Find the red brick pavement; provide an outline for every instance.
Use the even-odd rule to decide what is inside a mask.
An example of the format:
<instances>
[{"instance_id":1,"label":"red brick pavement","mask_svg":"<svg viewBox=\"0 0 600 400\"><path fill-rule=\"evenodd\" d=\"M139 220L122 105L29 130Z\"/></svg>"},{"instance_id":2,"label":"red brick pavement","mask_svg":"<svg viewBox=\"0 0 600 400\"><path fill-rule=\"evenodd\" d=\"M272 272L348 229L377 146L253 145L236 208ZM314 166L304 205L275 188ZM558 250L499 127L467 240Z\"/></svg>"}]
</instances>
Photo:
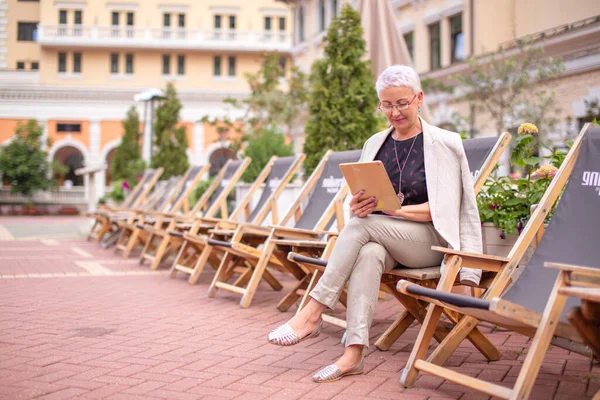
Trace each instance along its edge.
<instances>
[{"instance_id":1,"label":"red brick pavement","mask_svg":"<svg viewBox=\"0 0 600 400\"><path fill-rule=\"evenodd\" d=\"M274 347L266 342L267 331L290 318L291 313L281 313L274 308L281 295L262 285L250 309L240 309L238 295L219 292L215 299L208 299L205 293L213 272L206 270L197 286L189 286L183 278L171 280L162 273L147 275L124 275L131 272L148 271L134 260L125 260L94 244L75 240L67 240L55 245L34 241L0 241L0 395L0 399L65 399L69 398L110 399L350 399L376 398L385 399L479 399L488 397L435 377L422 374L414 388L406 390L397 382L419 328L415 325L387 352L379 352L372 346L366 359L366 375L345 378L335 383L318 385L311 381L312 372L336 359L342 352L341 329L327 326L320 337L289 348ZM541 371L531 398L544 399L591 398L600 388L600 366L593 367L581 356L552 346ZM468 343L463 344L446 364L459 371L497 382L514 383L529 339L519 335L483 327L504 355L501 360L489 363ZM372 342L381 334L402 308L389 297L380 302L372 330ZM94 276L81 267L81 262L94 263L119 274L113 276ZM283 277L286 289L294 282Z\"/></svg>"}]
</instances>

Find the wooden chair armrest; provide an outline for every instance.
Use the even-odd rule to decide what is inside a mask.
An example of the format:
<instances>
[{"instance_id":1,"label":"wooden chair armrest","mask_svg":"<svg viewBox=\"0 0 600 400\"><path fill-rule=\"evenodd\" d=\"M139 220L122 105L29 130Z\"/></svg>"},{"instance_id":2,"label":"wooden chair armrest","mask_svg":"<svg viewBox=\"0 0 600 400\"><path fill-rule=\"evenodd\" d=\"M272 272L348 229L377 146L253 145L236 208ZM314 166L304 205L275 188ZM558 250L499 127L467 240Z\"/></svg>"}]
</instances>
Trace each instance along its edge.
<instances>
[{"instance_id":1,"label":"wooden chair armrest","mask_svg":"<svg viewBox=\"0 0 600 400\"><path fill-rule=\"evenodd\" d=\"M326 235L337 234L337 232L327 231L316 231L304 229L301 229L290 227L277 226L273 225L269 227L275 230L275 236L284 237L304 237L308 236L311 237L318 238L322 235Z\"/></svg>"},{"instance_id":2,"label":"wooden chair armrest","mask_svg":"<svg viewBox=\"0 0 600 400\"><path fill-rule=\"evenodd\" d=\"M210 223L215 225L220 223L225 222L227 223L228 221L219 218L207 217L199 217L202 221L207 223L208 224Z\"/></svg>"},{"instance_id":3,"label":"wooden chair armrest","mask_svg":"<svg viewBox=\"0 0 600 400\"><path fill-rule=\"evenodd\" d=\"M573 272L584 275L600 276L600 269L574 265L568 264L549 262L545 262L544 267Z\"/></svg>"},{"instance_id":4,"label":"wooden chair armrest","mask_svg":"<svg viewBox=\"0 0 600 400\"><path fill-rule=\"evenodd\" d=\"M166 212L152 211L148 211L143 214L145 214L154 217L174 218L175 217L179 215L179 214L170 213Z\"/></svg>"},{"instance_id":5,"label":"wooden chair armrest","mask_svg":"<svg viewBox=\"0 0 600 400\"><path fill-rule=\"evenodd\" d=\"M170 214L164 213L164 215L171 215L174 220L178 222L188 223L192 223L199 219L198 217L188 215L184 214Z\"/></svg>"},{"instance_id":6,"label":"wooden chair armrest","mask_svg":"<svg viewBox=\"0 0 600 400\"><path fill-rule=\"evenodd\" d=\"M503 262L505 263L511 260L505 257L475 253L465 252L443 247L436 246L432 246L431 249L448 255L455 255L459 256L463 258L467 258L485 260Z\"/></svg>"}]
</instances>

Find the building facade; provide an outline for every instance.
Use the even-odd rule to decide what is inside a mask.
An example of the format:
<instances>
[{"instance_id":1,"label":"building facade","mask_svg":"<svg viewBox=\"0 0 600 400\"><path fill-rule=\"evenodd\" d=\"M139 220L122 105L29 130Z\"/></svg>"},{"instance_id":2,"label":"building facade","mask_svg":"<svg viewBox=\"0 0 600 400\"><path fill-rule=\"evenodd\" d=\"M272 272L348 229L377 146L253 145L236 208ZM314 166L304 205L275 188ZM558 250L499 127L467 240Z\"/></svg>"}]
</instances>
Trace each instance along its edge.
<instances>
[{"instance_id":1,"label":"building facade","mask_svg":"<svg viewBox=\"0 0 600 400\"><path fill-rule=\"evenodd\" d=\"M183 105L181 120L186 129L189 145L188 156L191 163L201 164L210 161L216 150L228 147L227 137L220 136L212 126L198 121L204 116L217 117L231 115L221 102L225 97L243 98L249 91L244 74L256 72L261 66L261 57L264 52L275 51L281 55L280 64L288 66L292 42L292 24L290 11L284 4L271 0L257 0L250 2L229 0L0 0L0 145L10 140L18 123L30 119L38 120L53 145L48 149L50 159L62 162L70 167L68 178L78 184L86 183L73 174L73 170L83 165L91 166L109 162L123 132L121 122L130 106L135 105L142 119L149 119L146 102L134 102L134 95L152 88L161 89L169 82L174 82ZM144 126L144 158L150 155L150 123ZM102 193L109 179L105 176L99 176L96 193Z\"/></svg>"},{"instance_id":2,"label":"building facade","mask_svg":"<svg viewBox=\"0 0 600 400\"><path fill-rule=\"evenodd\" d=\"M514 54L520 40L530 40L533 47L543 47L545 57L562 58L565 69L560 78L550 83L558 105L561 123L550 135L558 139L576 132L586 112L585 102L600 99L600 2L593 0L404 0L384 0L390 2L395 15L398 31L403 37L411 56L412 64L422 78L453 85L455 74L469 72L468 57L479 57L498 52L501 46L506 50L506 55ZM294 22L294 45L292 49L293 63L306 71L315 59L322 56L324 30L336 5L347 3L356 6L357 0L338 1L328 0L285 0L292 10ZM433 124L446 125L454 123L457 114L470 123L467 128L477 135L495 135L495 124L483 113L473 114L470 105L455 94L427 92L425 96ZM505 120L505 127L516 128L521 121Z\"/></svg>"}]
</instances>

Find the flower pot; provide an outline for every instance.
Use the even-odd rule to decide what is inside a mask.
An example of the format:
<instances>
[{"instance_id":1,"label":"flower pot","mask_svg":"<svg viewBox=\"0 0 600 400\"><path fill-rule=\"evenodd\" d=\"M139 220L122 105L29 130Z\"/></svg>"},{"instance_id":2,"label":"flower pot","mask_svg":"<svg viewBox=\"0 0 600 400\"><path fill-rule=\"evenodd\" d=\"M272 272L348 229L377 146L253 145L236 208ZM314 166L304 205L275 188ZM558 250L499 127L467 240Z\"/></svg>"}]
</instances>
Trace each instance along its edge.
<instances>
[{"instance_id":1,"label":"flower pot","mask_svg":"<svg viewBox=\"0 0 600 400\"><path fill-rule=\"evenodd\" d=\"M502 240L501 235L502 231L492 223L484 223L482 226L482 234L483 250L484 254L506 257L512 249L519 236L516 234L509 234ZM520 264L520 268L526 266L532 256L534 249L532 244L526 251Z\"/></svg>"}]
</instances>

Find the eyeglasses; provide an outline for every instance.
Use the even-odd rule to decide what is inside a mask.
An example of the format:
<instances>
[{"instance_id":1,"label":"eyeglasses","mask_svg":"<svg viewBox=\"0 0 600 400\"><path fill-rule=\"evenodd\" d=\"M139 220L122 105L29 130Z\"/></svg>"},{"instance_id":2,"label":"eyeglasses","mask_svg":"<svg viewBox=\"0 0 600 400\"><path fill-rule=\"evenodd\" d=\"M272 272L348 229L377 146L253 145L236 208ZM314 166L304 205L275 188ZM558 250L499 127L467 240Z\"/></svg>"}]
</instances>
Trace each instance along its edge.
<instances>
[{"instance_id":1,"label":"eyeglasses","mask_svg":"<svg viewBox=\"0 0 600 400\"><path fill-rule=\"evenodd\" d=\"M415 94L411 100L411 101L406 103L392 104L380 104L380 106L379 106L381 110L387 113L391 112L394 108L398 111L402 111L405 110L413 103L417 96L417 94Z\"/></svg>"}]
</instances>

